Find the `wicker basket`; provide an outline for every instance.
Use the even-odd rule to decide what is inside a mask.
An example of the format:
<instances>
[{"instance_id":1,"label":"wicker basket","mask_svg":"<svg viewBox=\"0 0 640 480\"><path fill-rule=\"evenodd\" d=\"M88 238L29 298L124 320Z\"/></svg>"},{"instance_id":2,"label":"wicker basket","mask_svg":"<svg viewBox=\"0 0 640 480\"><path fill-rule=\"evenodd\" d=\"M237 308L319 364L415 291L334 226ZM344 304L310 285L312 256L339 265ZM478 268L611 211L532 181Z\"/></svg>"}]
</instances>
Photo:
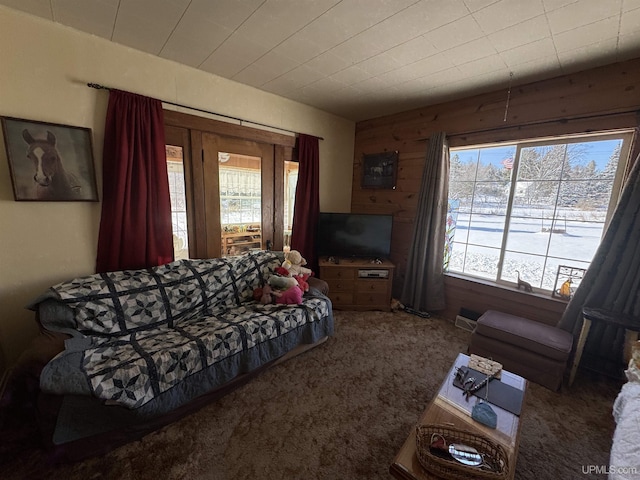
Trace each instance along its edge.
<instances>
[{"instance_id":1,"label":"wicker basket","mask_svg":"<svg viewBox=\"0 0 640 480\"><path fill-rule=\"evenodd\" d=\"M433 474L446 479L457 480L499 480L506 479L509 474L509 467L507 454L502 446L483 436L446 425L427 424L416 427L416 451L418 459L423 468ZM445 458L432 454L429 448L434 434L442 436L445 440L447 445L454 443L463 444L474 448L495 466L495 469L482 468L478 466L469 466L461 463L451 458Z\"/></svg>"}]
</instances>

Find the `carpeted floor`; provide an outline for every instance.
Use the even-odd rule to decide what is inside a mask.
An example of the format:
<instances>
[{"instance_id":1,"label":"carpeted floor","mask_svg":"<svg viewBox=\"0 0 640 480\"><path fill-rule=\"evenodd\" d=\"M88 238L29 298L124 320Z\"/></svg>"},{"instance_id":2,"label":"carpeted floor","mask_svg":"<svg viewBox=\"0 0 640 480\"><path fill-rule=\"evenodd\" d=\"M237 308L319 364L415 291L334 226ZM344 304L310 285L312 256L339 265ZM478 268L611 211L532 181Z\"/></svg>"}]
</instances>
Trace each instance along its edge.
<instances>
[{"instance_id":1,"label":"carpeted floor","mask_svg":"<svg viewBox=\"0 0 640 480\"><path fill-rule=\"evenodd\" d=\"M184 419L99 458L90 459L73 465L49 467L32 433L2 435L13 442L1 448L0 477L4 479L163 479L311 479L389 479L388 466L441 383L457 354L466 350L470 334L439 318L423 319L406 313L362 312L336 312L336 333L325 344L267 371L231 394ZM575 479L588 478L582 471L591 465L607 466L614 425L611 412L613 402L621 386L619 382L601 378L593 378L581 371L572 388L556 393L531 383L522 419L522 434L516 472L518 480Z\"/></svg>"}]
</instances>

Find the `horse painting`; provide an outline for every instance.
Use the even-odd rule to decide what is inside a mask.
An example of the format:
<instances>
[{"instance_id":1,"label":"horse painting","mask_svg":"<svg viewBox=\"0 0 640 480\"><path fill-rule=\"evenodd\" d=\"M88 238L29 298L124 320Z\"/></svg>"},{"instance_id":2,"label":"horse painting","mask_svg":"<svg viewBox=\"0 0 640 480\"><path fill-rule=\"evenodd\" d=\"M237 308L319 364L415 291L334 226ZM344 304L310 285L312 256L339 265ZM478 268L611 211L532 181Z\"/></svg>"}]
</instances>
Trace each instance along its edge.
<instances>
[{"instance_id":1,"label":"horse painting","mask_svg":"<svg viewBox=\"0 0 640 480\"><path fill-rule=\"evenodd\" d=\"M33 179L35 183L37 200L72 200L78 198L82 193L82 186L76 177L71 173L65 170L62 160L56 147L56 137L51 131L47 131L46 139L36 138L35 139L26 127L22 132L22 136L28 146L26 156L32 161L34 172Z\"/></svg>"}]
</instances>

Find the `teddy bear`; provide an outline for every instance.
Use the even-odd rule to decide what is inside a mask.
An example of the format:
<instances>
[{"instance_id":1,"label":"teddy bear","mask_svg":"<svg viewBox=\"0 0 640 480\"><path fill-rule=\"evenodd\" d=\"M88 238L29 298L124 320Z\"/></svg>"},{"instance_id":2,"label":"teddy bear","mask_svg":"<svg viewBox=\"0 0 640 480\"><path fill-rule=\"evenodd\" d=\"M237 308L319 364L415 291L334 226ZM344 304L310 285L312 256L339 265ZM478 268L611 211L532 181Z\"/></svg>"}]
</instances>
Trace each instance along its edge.
<instances>
[{"instance_id":1,"label":"teddy bear","mask_svg":"<svg viewBox=\"0 0 640 480\"><path fill-rule=\"evenodd\" d=\"M307 275L311 275L313 271L308 268L304 267L307 263L305 259L302 256L299 251L295 250L291 250L285 253L285 259L283 263L282 262L282 267L287 269L291 276Z\"/></svg>"}]
</instances>

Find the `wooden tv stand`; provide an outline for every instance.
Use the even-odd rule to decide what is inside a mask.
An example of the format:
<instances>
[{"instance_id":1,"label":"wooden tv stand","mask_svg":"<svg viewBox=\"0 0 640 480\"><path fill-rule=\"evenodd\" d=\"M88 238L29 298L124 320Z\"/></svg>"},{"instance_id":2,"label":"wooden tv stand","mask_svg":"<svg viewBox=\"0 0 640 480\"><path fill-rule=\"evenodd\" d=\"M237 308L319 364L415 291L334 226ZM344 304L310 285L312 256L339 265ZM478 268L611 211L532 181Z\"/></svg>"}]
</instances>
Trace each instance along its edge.
<instances>
[{"instance_id":1,"label":"wooden tv stand","mask_svg":"<svg viewBox=\"0 0 640 480\"><path fill-rule=\"evenodd\" d=\"M335 257L321 257L319 261L320 278L329 284L329 296L335 309L344 310L390 310L393 280L395 266L389 260L384 260L380 263L376 263L371 259ZM335 258L335 262L329 260L329 258Z\"/></svg>"}]
</instances>

